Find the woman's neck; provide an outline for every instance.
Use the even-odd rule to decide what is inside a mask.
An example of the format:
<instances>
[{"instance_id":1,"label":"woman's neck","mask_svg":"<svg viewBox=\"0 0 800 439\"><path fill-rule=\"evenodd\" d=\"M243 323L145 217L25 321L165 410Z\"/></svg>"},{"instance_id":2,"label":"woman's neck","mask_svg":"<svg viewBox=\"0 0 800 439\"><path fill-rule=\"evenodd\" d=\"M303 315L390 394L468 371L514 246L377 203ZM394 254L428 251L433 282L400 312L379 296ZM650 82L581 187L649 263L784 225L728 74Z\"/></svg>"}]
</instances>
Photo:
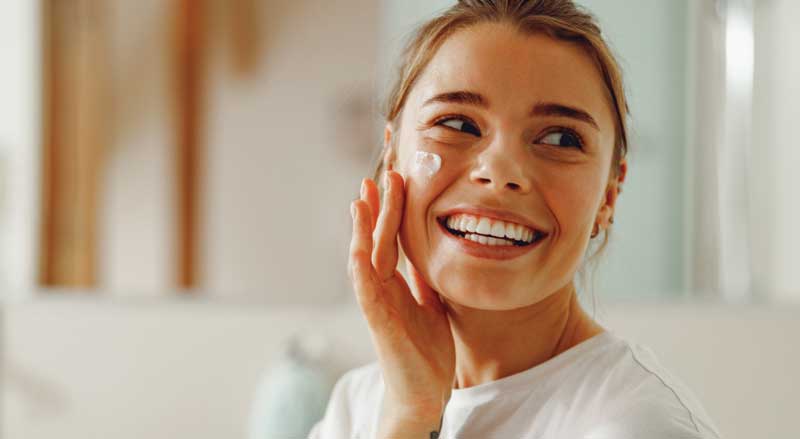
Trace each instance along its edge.
<instances>
[{"instance_id":1,"label":"woman's neck","mask_svg":"<svg viewBox=\"0 0 800 439\"><path fill-rule=\"evenodd\" d=\"M506 311L489 311L457 306L450 308L450 320L456 348L456 388L470 387L518 373L536 366L603 331L601 327L584 312L577 299L574 286L570 284L535 304L527 307Z\"/></svg>"}]
</instances>

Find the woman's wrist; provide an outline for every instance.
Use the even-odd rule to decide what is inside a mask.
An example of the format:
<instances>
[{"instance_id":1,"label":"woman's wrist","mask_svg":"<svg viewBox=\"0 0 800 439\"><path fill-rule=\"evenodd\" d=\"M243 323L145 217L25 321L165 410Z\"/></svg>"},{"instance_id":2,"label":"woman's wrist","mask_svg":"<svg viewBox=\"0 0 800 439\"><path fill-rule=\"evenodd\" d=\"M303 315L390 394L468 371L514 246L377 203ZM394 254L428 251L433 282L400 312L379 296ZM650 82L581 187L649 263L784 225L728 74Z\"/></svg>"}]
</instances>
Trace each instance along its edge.
<instances>
[{"instance_id":1,"label":"woman's wrist","mask_svg":"<svg viewBox=\"0 0 800 439\"><path fill-rule=\"evenodd\" d=\"M424 419L418 418L405 418L388 415L381 418L378 435L379 439L435 439L439 438L442 417Z\"/></svg>"},{"instance_id":2,"label":"woman's wrist","mask_svg":"<svg viewBox=\"0 0 800 439\"><path fill-rule=\"evenodd\" d=\"M410 407L397 404L384 400L383 408L379 426L378 437L382 439L429 439L438 438L443 418L444 406L416 406Z\"/></svg>"}]
</instances>

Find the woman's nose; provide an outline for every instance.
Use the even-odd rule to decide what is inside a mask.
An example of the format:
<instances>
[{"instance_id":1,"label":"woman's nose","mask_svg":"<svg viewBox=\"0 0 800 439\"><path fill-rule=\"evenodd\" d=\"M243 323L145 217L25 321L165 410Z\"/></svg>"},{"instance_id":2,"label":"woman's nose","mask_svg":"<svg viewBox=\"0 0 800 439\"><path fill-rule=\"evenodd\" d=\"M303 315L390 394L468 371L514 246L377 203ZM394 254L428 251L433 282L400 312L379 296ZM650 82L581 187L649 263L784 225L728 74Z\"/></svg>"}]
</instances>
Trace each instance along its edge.
<instances>
[{"instance_id":1,"label":"woman's nose","mask_svg":"<svg viewBox=\"0 0 800 439\"><path fill-rule=\"evenodd\" d=\"M507 190L518 193L526 193L530 191L532 184L529 177L525 171L523 158L519 156L519 151L511 151L507 145L491 145L478 155L476 165L470 173L470 180L496 191L503 191Z\"/></svg>"}]
</instances>

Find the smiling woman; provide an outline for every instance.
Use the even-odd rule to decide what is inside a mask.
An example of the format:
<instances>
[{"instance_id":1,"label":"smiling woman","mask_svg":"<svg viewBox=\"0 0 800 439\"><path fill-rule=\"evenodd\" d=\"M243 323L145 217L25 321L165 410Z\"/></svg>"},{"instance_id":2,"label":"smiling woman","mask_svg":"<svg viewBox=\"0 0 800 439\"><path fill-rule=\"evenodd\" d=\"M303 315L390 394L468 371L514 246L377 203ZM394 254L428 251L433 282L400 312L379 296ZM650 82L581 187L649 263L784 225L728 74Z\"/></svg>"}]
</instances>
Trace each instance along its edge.
<instances>
[{"instance_id":1,"label":"smiling woman","mask_svg":"<svg viewBox=\"0 0 800 439\"><path fill-rule=\"evenodd\" d=\"M363 180L360 199L352 202L353 230L349 269L357 298L368 323L379 361L346 374L335 387L325 418L312 431L313 438L378 437L716 438L720 435L694 396L669 374L650 351L619 337L593 320L579 305L573 280L591 240L612 225L616 201L627 172L626 102L620 71L591 16L567 0L464 0L420 27L405 50L397 82L388 99L383 155L376 176L385 181L382 204L377 186L372 179ZM419 156L439 158L436 173L417 165ZM410 285L396 268L402 255L409 270Z\"/></svg>"},{"instance_id":2,"label":"smiling woman","mask_svg":"<svg viewBox=\"0 0 800 439\"><path fill-rule=\"evenodd\" d=\"M596 227L607 228L616 198L616 188L623 178L626 164L612 162L615 148L615 110L600 74L581 46L561 43L542 33L525 34L503 23L478 23L446 39L406 97L404 109L386 128L390 139L384 160L386 168L395 168L407 178L407 196L400 236L405 254L416 267L434 265L421 271L440 294L446 294L462 305L486 309L516 309L568 285L584 254L586 239ZM489 230L497 220L511 222L536 232L548 244L518 248L475 245L468 239L451 240L452 234L440 234L430 216L442 220L456 214L475 214ZM444 165L436 180L421 186L405 168L411 154L420 149L441 155ZM495 268L482 258L460 258L464 251L453 252L452 246L459 246L468 253L481 253L492 259L524 254ZM509 294L506 304L498 294ZM538 271L524 268L537 265ZM618 178L612 172L621 168ZM455 127L442 121L457 122Z\"/></svg>"}]
</instances>

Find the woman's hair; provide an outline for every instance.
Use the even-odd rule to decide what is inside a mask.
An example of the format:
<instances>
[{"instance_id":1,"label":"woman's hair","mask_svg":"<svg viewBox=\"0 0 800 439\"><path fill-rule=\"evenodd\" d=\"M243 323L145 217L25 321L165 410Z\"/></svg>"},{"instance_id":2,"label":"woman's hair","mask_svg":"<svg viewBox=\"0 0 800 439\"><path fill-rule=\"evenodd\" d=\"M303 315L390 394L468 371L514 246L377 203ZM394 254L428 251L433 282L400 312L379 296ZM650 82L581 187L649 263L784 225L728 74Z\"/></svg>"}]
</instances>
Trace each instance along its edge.
<instances>
[{"instance_id":1,"label":"woman's hair","mask_svg":"<svg viewBox=\"0 0 800 439\"><path fill-rule=\"evenodd\" d=\"M411 35L403 51L395 79L384 105L384 117L394 128L395 133L399 133L399 120L407 98L417 80L444 41L457 31L481 23L506 23L527 34L544 33L552 38L580 45L595 62L601 72L615 110L616 122L615 140L610 172L612 177L619 176L621 160L627 155L628 143L626 119L629 113L624 90L621 69L603 38L600 29L594 16L570 0L460 0L456 4L418 27ZM604 250L610 237L606 230L603 242L588 261L596 259ZM377 180L383 170L382 154L378 161L375 174ZM392 144L399 137L394 134Z\"/></svg>"}]
</instances>

